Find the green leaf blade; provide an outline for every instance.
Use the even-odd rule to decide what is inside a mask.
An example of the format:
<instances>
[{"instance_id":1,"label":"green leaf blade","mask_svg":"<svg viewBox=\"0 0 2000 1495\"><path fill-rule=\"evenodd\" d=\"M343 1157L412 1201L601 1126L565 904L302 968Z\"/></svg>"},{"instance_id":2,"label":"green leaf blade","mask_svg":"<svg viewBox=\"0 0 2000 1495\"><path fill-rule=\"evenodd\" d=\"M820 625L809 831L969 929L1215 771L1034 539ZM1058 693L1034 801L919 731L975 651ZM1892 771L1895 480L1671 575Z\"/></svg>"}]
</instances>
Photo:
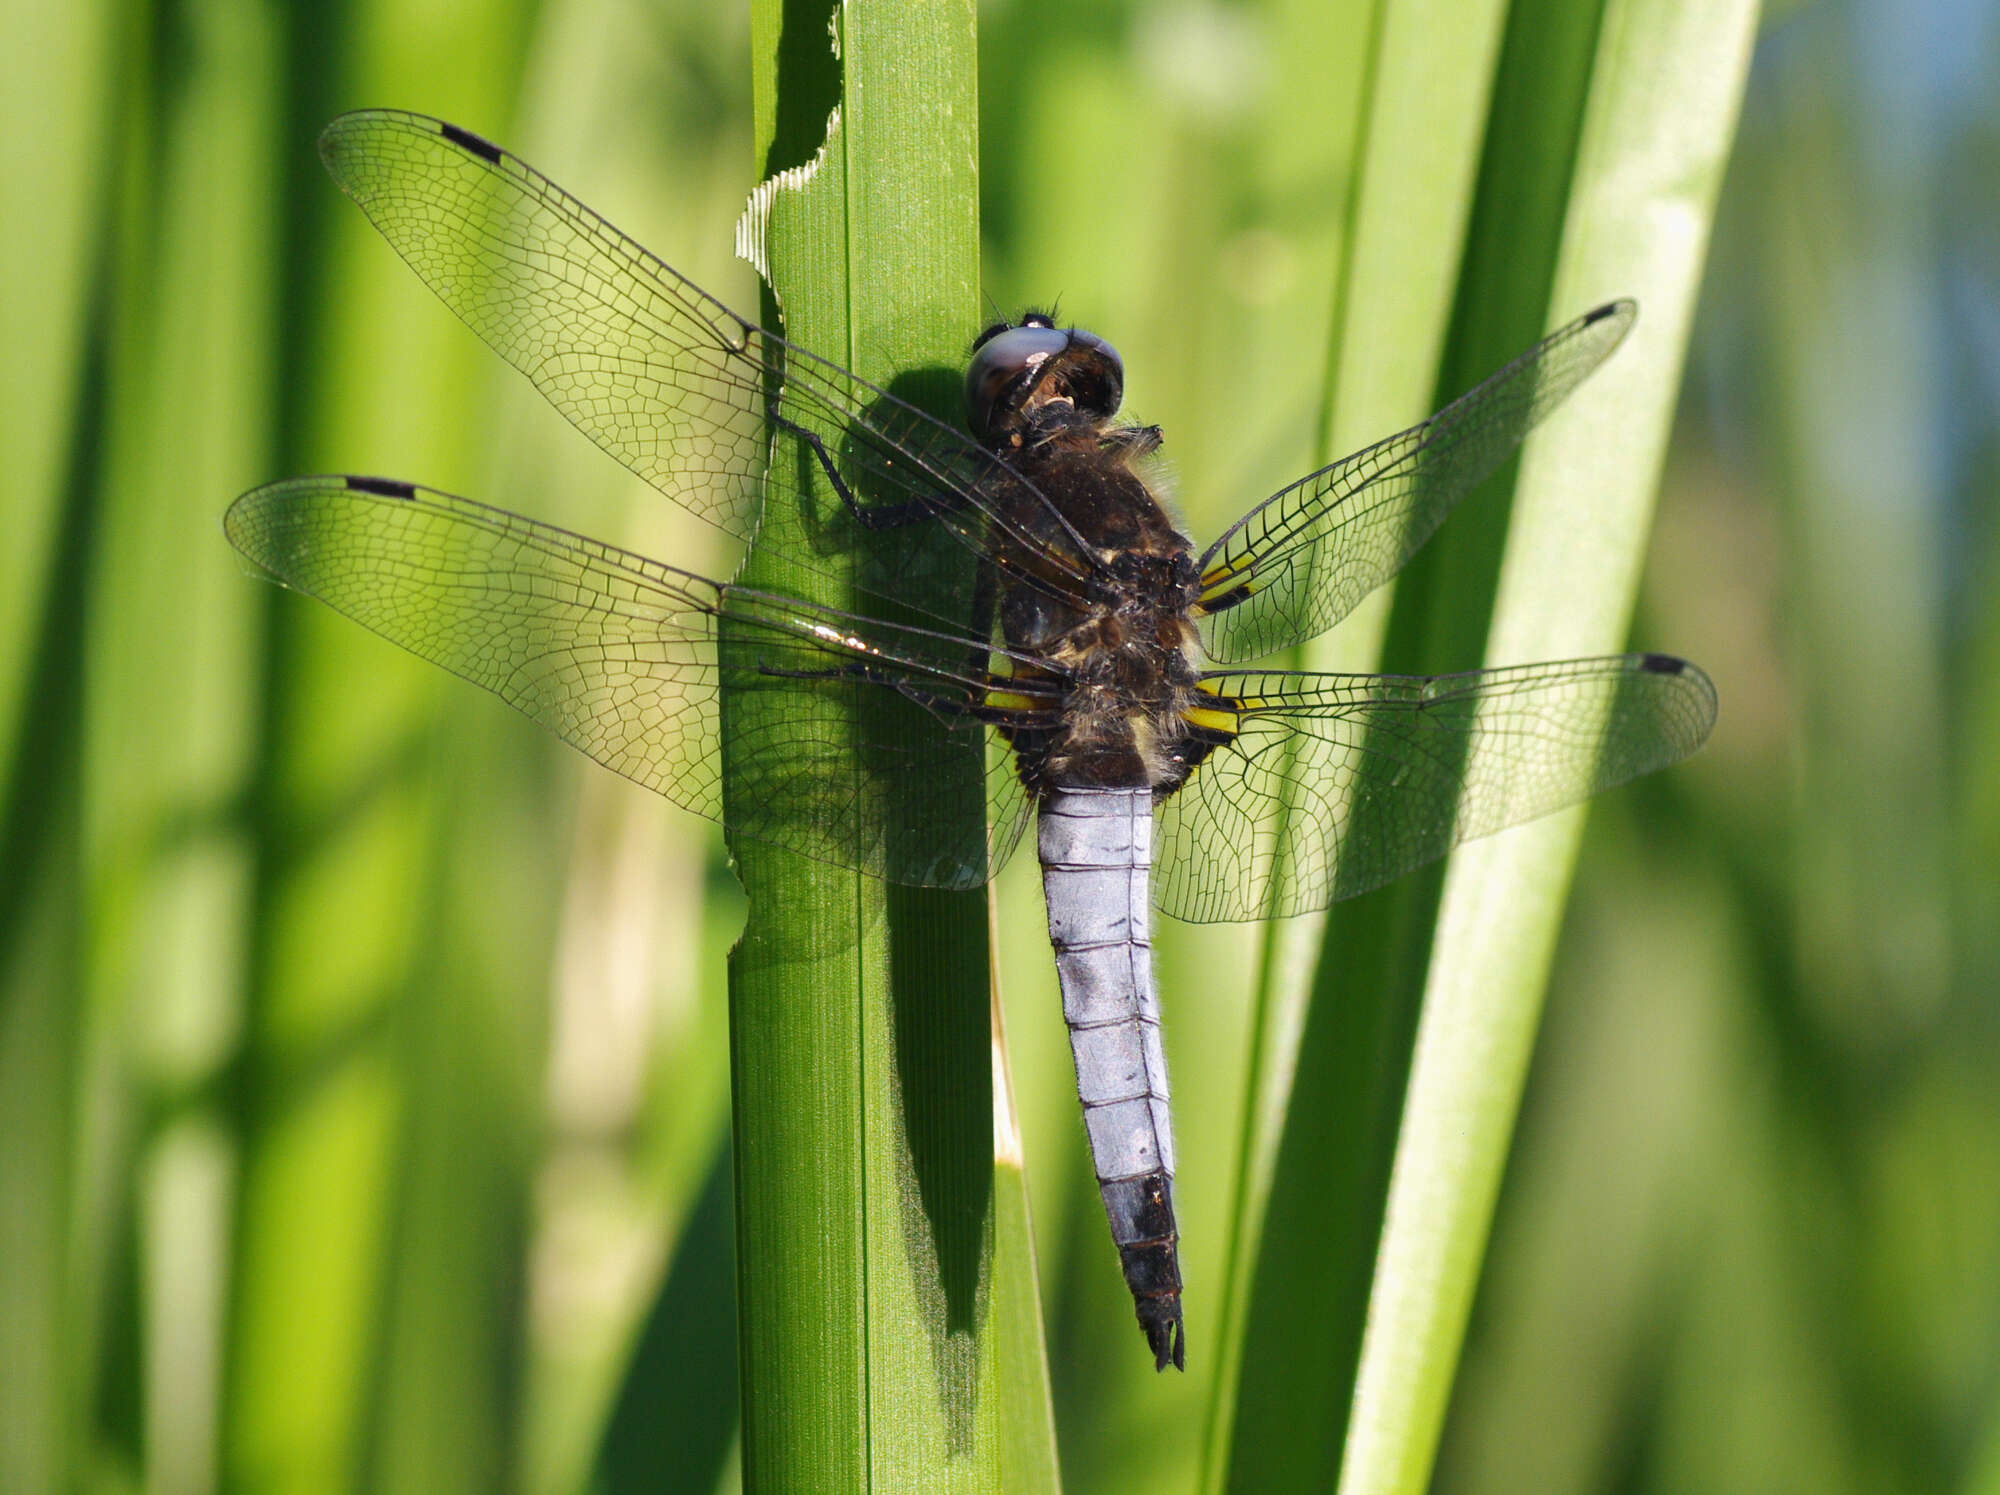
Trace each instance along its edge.
<instances>
[{"instance_id":1,"label":"green leaf blade","mask_svg":"<svg viewBox=\"0 0 2000 1495\"><path fill-rule=\"evenodd\" d=\"M737 843L732 847L752 905L744 940L732 961L746 1489L1053 1489L1054 1459L1017 1145L996 1147L994 1043L985 894L906 889ZM838 10L840 69L831 88L796 33L825 34L823 9L771 7L758 16L760 154L774 167L799 98L837 97L832 124L809 166L765 197L767 261L785 336L957 424L958 371L978 317L977 97L972 6L849 5ZM838 583L785 566L760 550L746 575L838 605L857 605ZM858 793L878 797L895 789L868 781L860 747L871 706L858 701L853 726ZM966 763L966 814L983 815L982 762ZM775 511L765 525L798 521Z\"/></svg>"}]
</instances>

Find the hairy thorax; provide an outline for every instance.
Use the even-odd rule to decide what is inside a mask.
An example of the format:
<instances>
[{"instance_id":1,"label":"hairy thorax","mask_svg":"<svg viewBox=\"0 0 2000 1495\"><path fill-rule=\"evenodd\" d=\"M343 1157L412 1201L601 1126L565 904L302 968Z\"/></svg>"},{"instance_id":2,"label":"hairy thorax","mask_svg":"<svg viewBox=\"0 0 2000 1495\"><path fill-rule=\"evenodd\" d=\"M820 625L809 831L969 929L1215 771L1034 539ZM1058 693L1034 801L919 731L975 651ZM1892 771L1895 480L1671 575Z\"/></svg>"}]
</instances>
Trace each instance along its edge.
<instances>
[{"instance_id":1,"label":"hairy thorax","mask_svg":"<svg viewBox=\"0 0 2000 1495\"><path fill-rule=\"evenodd\" d=\"M1038 792L1054 787L1150 787L1162 795L1179 786L1194 761L1184 713L1194 704L1201 657L1190 610L1199 592L1192 549L1133 464L1159 444L1151 428L1076 428L1053 432L1009 455L1011 463L1042 494L1103 567L1102 580L1081 605L1021 581L1007 586L1000 605L1001 630L1009 647L1047 659L1063 672L1044 678L1063 683L1059 727L1012 734L1025 782ZM1000 540L1003 564L1031 565L1032 550ZM1047 515L1023 514L1019 526L1027 532L1053 523Z\"/></svg>"}]
</instances>

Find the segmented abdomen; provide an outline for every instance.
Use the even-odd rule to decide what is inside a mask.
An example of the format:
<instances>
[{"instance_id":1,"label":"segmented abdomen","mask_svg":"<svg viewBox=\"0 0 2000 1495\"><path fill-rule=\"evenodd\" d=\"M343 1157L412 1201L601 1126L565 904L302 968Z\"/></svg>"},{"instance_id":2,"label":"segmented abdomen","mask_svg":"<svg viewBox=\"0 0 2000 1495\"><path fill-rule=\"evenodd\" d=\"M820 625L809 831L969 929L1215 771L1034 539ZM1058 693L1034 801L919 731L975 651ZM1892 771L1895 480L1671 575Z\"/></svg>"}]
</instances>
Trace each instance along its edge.
<instances>
[{"instance_id":1,"label":"segmented abdomen","mask_svg":"<svg viewBox=\"0 0 2000 1495\"><path fill-rule=\"evenodd\" d=\"M1100 1191L1139 1319L1159 1368L1184 1365L1177 1238L1172 1199L1174 1160L1167 1076L1151 957L1149 881L1153 821L1151 789L1054 789L1041 803L1038 836L1049 918L1080 1095Z\"/></svg>"}]
</instances>

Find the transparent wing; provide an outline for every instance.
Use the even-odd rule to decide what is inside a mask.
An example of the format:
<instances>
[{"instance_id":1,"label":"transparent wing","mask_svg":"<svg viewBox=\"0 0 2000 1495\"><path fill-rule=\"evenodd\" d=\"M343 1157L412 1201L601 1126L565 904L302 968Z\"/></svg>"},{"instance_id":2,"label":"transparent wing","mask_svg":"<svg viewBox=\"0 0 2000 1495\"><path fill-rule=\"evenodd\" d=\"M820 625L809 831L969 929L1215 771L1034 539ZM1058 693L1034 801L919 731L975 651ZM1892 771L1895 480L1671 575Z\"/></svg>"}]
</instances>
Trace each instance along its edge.
<instances>
[{"instance_id":1,"label":"transparent wing","mask_svg":"<svg viewBox=\"0 0 2000 1495\"><path fill-rule=\"evenodd\" d=\"M593 441L678 504L746 541L756 538L766 497L800 506L805 538L772 543L805 565L826 570L829 556L866 556L864 587L947 620L963 619L973 583L969 566L939 562L934 549L902 539L877 545L821 475L830 466L860 507L942 526L977 553L994 525L1048 559L1029 583L1067 594L1095 565L1043 496L968 437L841 368L794 347L728 309L514 155L454 125L397 110L341 115L321 134L320 153L336 181L432 291Z\"/></svg>"},{"instance_id":2,"label":"transparent wing","mask_svg":"<svg viewBox=\"0 0 2000 1495\"><path fill-rule=\"evenodd\" d=\"M1198 765L1189 784L1162 805L1156 835L1155 900L1163 911L1196 922L1259 919L1307 912L1374 888L1443 855L1457 843L1539 817L1688 756L1705 740L1716 716L1715 688L1699 668L1670 656L1641 654L1424 677L1223 671L1207 676L1204 687L1235 703L1239 733Z\"/></svg>"},{"instance_id":3,"label":"transparent wing","mask_svg":"<svg viewBox=\"0 0 2000 1495\"><path fill-rule=\"evenodd\" d=\"M1636 303L1625 299L1601 306L1557 331L1465 395L1421 423L1306 476L1251 509L1201 556L1203 635L1209 657L1221 661L1249 660L1322 634L1403 567L1468 492L1502 463L1529 431L1571 392L1622 340L1637 317Z\"/></svg>"},{"instance_id":4,"label":"transparent wing","mask_svg":"<svg viewBox=\"0 0 2000 1495\"><path fill-rule=\"evenodd\" d=\"M1026 794L990 730L970 713L985 696L986 649L967 639L864 619L785 597L727 586L498 509L406 483L334 475L286 480L241 496L224 519L230 542L275 578L326 603L408 650L492 691L601 764L731 829L820 860L917 885L959 888L981 885L1012 850L1027 816ZM726 799L721 763L732 772Z\"/></svg>"}]
</instances>

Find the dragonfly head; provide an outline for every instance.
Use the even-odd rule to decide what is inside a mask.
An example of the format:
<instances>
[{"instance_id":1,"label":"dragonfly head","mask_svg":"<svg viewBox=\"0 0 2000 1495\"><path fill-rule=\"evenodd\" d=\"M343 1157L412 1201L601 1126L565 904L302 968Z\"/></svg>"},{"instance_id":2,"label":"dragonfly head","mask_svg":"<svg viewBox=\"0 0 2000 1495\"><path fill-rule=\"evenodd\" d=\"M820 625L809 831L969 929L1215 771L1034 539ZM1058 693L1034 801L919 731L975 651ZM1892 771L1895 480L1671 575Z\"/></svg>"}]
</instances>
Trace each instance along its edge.
<instances>
[{"instance_id":1,"label":"dragonfly head","mask_svg":"<svg viewBox=\"0 0 2000 1495\"><path fill-rule=\"evenodd\" d=\"M966 377L967 420L974 434L987 443L1016 433L1047 415L1063 414L1060 424L1100 424L1117 411L1122 399L1123 367L1117 351L1106 341L1082 329L1059 329L1047 314L1029 311L1018 325L1001 322L987 329L976 341Z\"/></svg>"}]
</instances>

